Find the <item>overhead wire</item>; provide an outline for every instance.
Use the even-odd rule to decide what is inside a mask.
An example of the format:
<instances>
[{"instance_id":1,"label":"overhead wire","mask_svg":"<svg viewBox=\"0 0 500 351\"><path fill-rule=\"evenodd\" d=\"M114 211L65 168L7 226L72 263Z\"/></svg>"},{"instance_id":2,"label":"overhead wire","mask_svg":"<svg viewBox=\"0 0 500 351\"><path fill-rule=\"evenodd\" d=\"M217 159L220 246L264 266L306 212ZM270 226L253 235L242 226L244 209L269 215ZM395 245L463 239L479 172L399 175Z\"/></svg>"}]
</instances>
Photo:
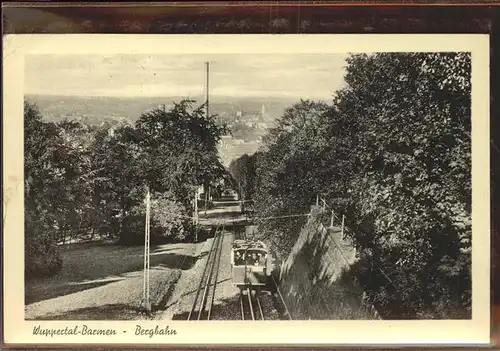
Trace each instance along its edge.
<instances>
[{"instance_id":1,"label":"overhead wire","mask_svg":"<svg viewBox=\"0 0 500 351\"><path fill-rule=\"evenodd\" d=\"M305 217L311 215L308 213L306 214L296 214L281 216L261 217L255 217L252 219L256 220L260 220L279 219L295 217ZM171 215L170 216L182 218L194 220L195 218L196 217L190 216L182 215L174 213L170 213L168 212L163 214L167 215Z\"/></svg>"}]
</instances>

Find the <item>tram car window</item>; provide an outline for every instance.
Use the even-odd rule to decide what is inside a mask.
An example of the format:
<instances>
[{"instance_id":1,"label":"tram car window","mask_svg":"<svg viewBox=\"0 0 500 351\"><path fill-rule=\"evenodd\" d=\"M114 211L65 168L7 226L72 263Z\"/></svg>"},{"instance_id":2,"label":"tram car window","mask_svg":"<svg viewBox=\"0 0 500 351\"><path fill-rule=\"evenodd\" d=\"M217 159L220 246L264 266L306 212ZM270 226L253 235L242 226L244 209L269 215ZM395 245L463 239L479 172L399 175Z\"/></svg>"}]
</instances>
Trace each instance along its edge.
<instances>
[{"instance_id":1,"label":"tram car window","mask_svg":"<svg viewBox=\"0 0 500 351\"><path fill-rule=\"evenodd\" d=\"M241 288L246 287L267 285L267 261L268 253L267 248L264 243L251 241L238 240L233 242L231 254L232 276L233 284Z\"/></svg>"}]
</instances>

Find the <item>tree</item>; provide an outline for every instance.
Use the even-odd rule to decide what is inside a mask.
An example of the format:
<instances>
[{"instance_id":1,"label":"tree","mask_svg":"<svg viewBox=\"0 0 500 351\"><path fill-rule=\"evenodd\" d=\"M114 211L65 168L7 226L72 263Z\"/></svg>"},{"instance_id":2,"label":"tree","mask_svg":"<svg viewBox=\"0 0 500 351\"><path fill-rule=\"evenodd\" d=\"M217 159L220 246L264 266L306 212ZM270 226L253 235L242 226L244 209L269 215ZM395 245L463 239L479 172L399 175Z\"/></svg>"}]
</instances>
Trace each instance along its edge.
<instances>
[{"instance_id":1,"label":"tree","mask_svg":"<svg viewBox=\"0 0 500 351\"><path fill-rule=\"evenodd\" d=\"M55 228L61 225L61 220L55 208L60 195L60 190L63 186L65 169L60 167L58 156L58 146L62 143L56 127L53 123L45 123L41 121L41 116L36 106L25 100L24 105L24 133L25 137L24 150L24 169L25 178L24 182L25 200L25 242L26 278L49 275L59 270L61 266L61 261L57 247L57 239Z\"/></svg>"},{"instance_id":2,"label":"tree","mask_svg":"<svg viewBox=\"0 0 500 351\"><path fill-rule=\"evenodd\" d=\"M471 231L470 212L471 206L470 157L470 55L464 53L428 54L405 54L354 55L349 58L346 78L347 87L337 99L338 113L354 121L357 128L357 142L352 144L356 166L352 184L355 219L359 223L370 222L369 246L378 251L376 261L400 285L399 294L410 310L421 311L423 316L455 313L459 309L470 311L470 239ZM444 301L455 301L458 305L444 306Z\"/></svg>"},{"instance_id":3,"label":"tree","mask_svg":"<svg viewBox=\"0 0 500 351\"><path fill-rule=\"evenodd\" d=\"M68 231L73 239L82 236L88 236L90 227L95 212L92 203L93 171L90 156L93 139L93 132L91 128L75 121L64 120L55 124L60 137L60 143L57 150L60 163L64 165L65 172L64 177L64 184L65 188L60 197L58 203L58 208L64 221L59 233L60 241L66 241Z\"/></svg>"},{"instance_id":4,"label":"tree","mask_svg":"<svg viewBox=\"0 0 500 351\"><path fill-rule=\"evenodd\" d=\"M255 191L256 170L258 161L259 153L256 153L251 155L245 154L238 158L232 161L229 166L229 170L239 190L241 198L247 200L253 199Z\"/></svg>"},{"instance_id":5,"label":"tree","mask_svg":"<svg viewBox=\"0 0 500 351\"><path fill-rule=\"evenodd\" d=\"M108 161L115 166L109 168L113 171L107 175L112 181L122 216L120 233L121 239L130 240L130 225L123 225L128 215L133 216L130 211L141 203L145 189L149 188L152 193L169 194L168 199L176 209L177 213L186 217L191 215L194 192L200 185L215 182L227 173L220 161L217 151L217 145L222 135L227 133L227 127L216 123L216 116L206 116L203 107L193 108L193 101L183 100L168 111L156 109L141 115L133 127L125 127L115 131L115 137L110 140L110 149L112 153ZM178 228L172 231L160 229L165 235L182 236L187 232ZM165 221L167 217L163 216L157 223L162 223L160 228L169 228ZM185 230L190 226L189 221L183 220ZM170 221L177 223L178 219L171 217ZM161 198L164 204L167 198Z\"/></svg>"},{"instance_id":6,"label":"tree","mask_svg":"<svg viewBox=\"0 0 500 351\"><path fill-rule=\"evenodd\" d=\"M170 190L188 204L190 199L187 195L191 190L187 190L194 186L204 184L220 177L226 172L219 159L217 151L217 145L223 135L228 134L227 126L216 123L216 116L205 116L203 105L193 109L193 101L183 100L168 111L157 109L142 115L136 123L135 127L129 136L130 140L141 149L144 155L141 168L145 170L144 177L151 188L160 191Z\"/></svg>"},{"instance_id":7,"label":"tree","mask_svg":"<svg viewBox=\"0 0 500 351\"><path fill-rule=\"evenodd\" d=\"M284 116L277 121L276 127L270 130L264 140L264 144L257 168L257 175L255 199L255 209L258 216L266 217L302 213L308 212L319 187L319 179L313 175L320 163L322 148L327 144L321 132L324 125L321 121L328 108L326 104L312 101L301 101L286 110ZM275 245L281 248L280 253L285 256L293 245L301 227L304 223L304 219L299 217L268 221L261 224L261 231L265 232L272 236Z\"/></svg>"}]
</instances>

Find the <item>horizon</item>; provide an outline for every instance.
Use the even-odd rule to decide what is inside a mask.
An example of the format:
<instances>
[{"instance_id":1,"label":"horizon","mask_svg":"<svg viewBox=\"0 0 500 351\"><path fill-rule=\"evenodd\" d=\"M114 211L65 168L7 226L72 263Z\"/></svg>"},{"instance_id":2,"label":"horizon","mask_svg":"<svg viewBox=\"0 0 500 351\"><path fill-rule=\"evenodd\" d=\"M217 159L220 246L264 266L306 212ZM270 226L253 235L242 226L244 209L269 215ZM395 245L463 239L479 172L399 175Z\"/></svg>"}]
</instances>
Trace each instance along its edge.
<instances>
[{"instance_id":1,"label":"horizon","mask_svg":"<svg viewBox=\"0 0 500 351\"><path fill-rule=\"evenodd\" d=\"M117 95L101 95L69 94L53 93L47 92L45 93L25 93L24 96L27 97L31 96L50 97L58 97L81 98L106 98L129 99L155 99L166 98L189 99L195 100L200 99L206 99L206 96L202 95L195 96L157 95L146 96L132 95L121 96ZM298 101L302 98L298 97L298 98L291 96L278 96L260 95L250 96L214 95L210 94L210 99L217 98L244 99L256 99L263 100L261 99L275 100Z\"/></svg>"}]
</instances>

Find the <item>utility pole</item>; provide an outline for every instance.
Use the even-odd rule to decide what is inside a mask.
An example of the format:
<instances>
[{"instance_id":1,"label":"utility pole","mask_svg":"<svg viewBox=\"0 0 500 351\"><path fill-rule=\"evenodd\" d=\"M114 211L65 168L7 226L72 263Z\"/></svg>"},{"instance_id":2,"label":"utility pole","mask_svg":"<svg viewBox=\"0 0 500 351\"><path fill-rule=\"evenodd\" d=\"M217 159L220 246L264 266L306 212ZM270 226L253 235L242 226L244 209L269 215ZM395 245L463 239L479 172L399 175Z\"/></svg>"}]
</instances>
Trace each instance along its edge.
<instances>
[{"instance_id":1,"label":"utility pole","mask_svg":"<svg viewBox=\"0 0 500 351\"><path fill-rule=\"evenodd\" d=\"M209 108L209 73L210 75L209 64L211 64L207 61L206 63L205 61L206 69L206 117L208 121L210 111ZM210 188L210 184L208 184L208 191L209 192L205 191L205 216L207 212L208 202L210 200L209 196Z\"/></svg>"},{"instance_id":2,"label":"utility pole","mask_svg":"<svg viewBox=\"0 0 500 351\"><path fill-rule=\"evenodd\" d=\"M238 182L239 194L240 209L243 214L244 212L244 205L243 201L244 197L243 198L243 193L241 185L242 184Z\"/></svg>"},{"instance_id":3,"label":"utility pole","mask_svg":"<svg viewBox=\"0 0 500 351\"><path fill-rule=\"evenodd\" d=\"M150 269L150 192L148 187L145 202L146 206L145 223L145 235L144 258L144 265L143 288L143 306L147 311L151 311L150 294L150 285L149 281Z\"/></svg>"},{"instance_id":4,"label":"utility pole","mask_svg":"<svg viewBox=\"0 0 500 351\"><path fill-rule=\"evenodd\" d=\"M195 193L194 202L194 210L193 221L196 226L198 223L198 199L199 189L197 188Z\"/></svg>"},{"instance_id":5,"label":"utility pole","mask_svg":"<svg viewBox=\"0 0 500 351\"><path fill-rule=\"evenodd\" d=\"M345 215L342 215L342 222L341 233L341 237L344 238L344 227Z\"/></svg>"},{"instance_id":6,"label":"utility pole","mask_svg":"<svg viewBox=\"0 0 500 351\"><path fill-rule=\"evenodd\" d=\"M208 189L207 189L204 188L205 198L205 215L207 214L208 200ZM207 188L210 186L208 185L207 185Z\"/></svg>"},{"instance_id":7,"label":"utility pole","mask_svg":"<svg viewBox=\"0 0 500 351\"><path fill-rule=\"evenodd\" d=\"M209 108L209 72L210 74L209 67L209 61L205 62L206 66L206 115L207 119L208 119L210 111Z\"/></svg>"}]
</instances>

